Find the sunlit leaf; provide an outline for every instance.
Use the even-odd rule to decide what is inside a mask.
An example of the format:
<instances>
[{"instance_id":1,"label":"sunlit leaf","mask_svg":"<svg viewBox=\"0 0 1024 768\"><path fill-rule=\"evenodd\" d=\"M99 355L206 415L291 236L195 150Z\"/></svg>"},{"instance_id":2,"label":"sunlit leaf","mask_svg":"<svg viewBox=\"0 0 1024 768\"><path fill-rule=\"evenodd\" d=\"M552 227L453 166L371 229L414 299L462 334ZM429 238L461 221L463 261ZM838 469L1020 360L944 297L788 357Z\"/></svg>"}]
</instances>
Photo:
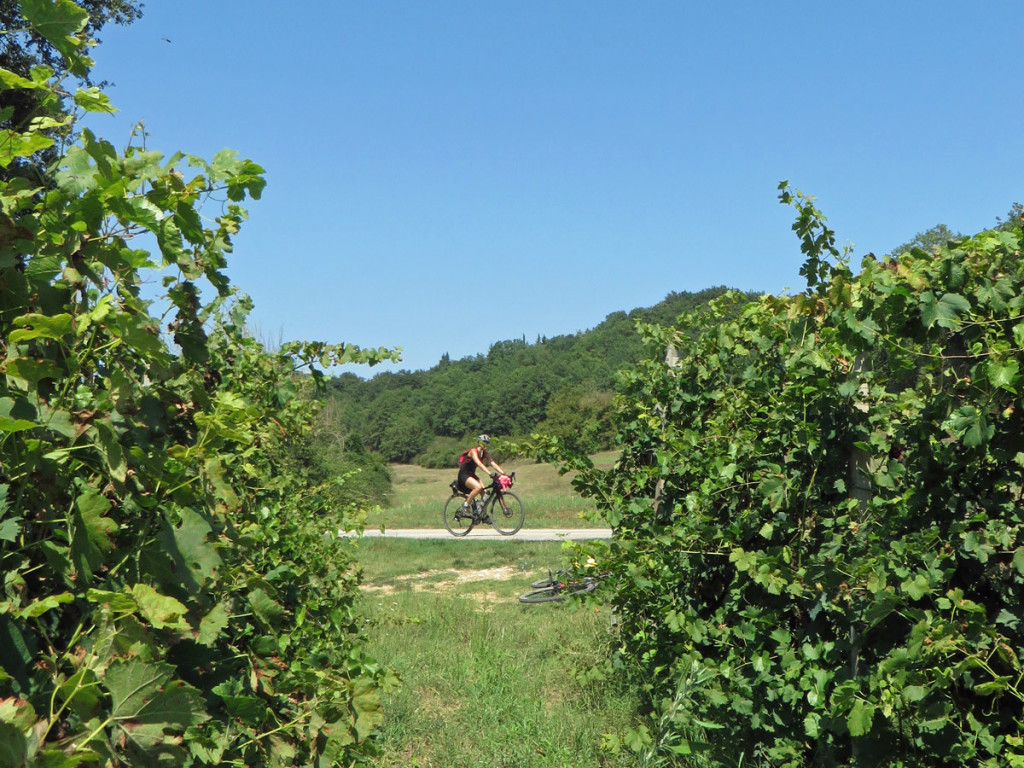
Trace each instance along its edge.
<instances>
[{"instance_id":1,"label":"sunlit leaf","mask_svg":"<svg viewBox=\"0 0 1024 768\"><path fill-rule=\"evenodd\" d=\"M1018 361L1013 358L1004 362L990 361L986 366L986 372L990 381L995 386L1014 393L1018 392L1016 386L1020 379L1020 367Z\"/></svg>"},{"instance_id":2,"label":"sunlit leaf","mask_svg":"<svg viewBox=\"0 0 1024 768\"><path fill-rule=\"evenodd\" d=\"M856 737L863 736L870 732L874 715L876 709L874 705L859 698L855 701L852 709L847 718L847 724L851 736Z\"/></svg>"},{"instance_id":3,"label":"sunlit leaf","mask_svg":"<svg viewBox=\"0 0 1024 768\"><path fill-rule=\"evenodd\" d=\"M41 35L49 42L63 52L66 38L83 30L88 20L88 13L69 0L21 0L21 11L31 25L33 30Z\"/></svg>"},{"instance_id":4,"label":"sunlit leaf","mask_svg":"<svg viewBox=\"0 0 1024 768\"><path fill-rule=\"evenodd\" d=\"M74 96L74 102L88 112L101 112L112 113L117 111L113 106L108 96L98 88L92 87L79 89Z\"/></svg>"},{"instance_id":5,"label":"sunlit leaf","mask_svg":"<svg viewBox=\"0 0 1024 768\"><path fill-rule=\"evenodd\" d=\"M64 604L71 603L75 597L69 593L62 593L55 595L50 595L34 602L22 609L21 614L21 618L36 618Z\"/></svg>"},{"instance_id":6,"label":"sunlit leaf","mask_svg":"<svg viewBox=\"0 0 1024 768\"><path fill-rule=\"evenodd\" d=\"M253 611L262 621L271 626L277 625L283 616L284 612L281 606L271 598L261 589L257 588L250 592L248 598Z\"/></svg>"},{"instance_id":7,"label":"sunlit leaf","mask_svg":"<svg viewBox=\"0 0 1024 768\"><path fill-rule=\"evenodd\" d=\"M45 338L59 340L72 333L72 315L65 313L51 316L39 314L23 315L12 320L12 325L17 327L8 334L8 338L14 342L19 342L39 338Z\"/></svg>"},{"instance_id":8,"label":"sunlit leaf","mask_svg":"<svg viewBox=\"0 0 1024 768\"><path fill-rule=\"evenodd\" d=\"M135 584L132 589L132 594L138 605L141 613L155 628L160 629L167 627L182 629L187 629L189 624L183 619L188 609L181 602L172 597L158 593L153 587L145 584Z\"/></svg>"},{"instance_id":9,"label":"sunlit leaf","mask_svg":"<svg viewBox=\"0 0 1024 768\"><path fill-rule=\"evenodd\" d=\"M223 629L228 625L229 619L227 612L221 604L217 604L203 618L200 623L198 638L198 642L205 645L213 645L216 641Z\"/></svg>"}]
</instances>

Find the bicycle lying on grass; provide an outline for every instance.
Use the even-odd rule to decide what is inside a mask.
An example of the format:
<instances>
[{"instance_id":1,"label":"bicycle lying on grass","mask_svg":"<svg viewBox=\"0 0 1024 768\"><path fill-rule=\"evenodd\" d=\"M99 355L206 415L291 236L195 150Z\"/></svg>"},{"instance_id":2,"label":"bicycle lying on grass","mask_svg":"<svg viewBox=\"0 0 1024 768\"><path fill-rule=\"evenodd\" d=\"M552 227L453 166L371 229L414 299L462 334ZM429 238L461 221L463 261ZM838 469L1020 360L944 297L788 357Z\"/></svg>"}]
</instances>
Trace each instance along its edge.
<instances>
[{"instance_id":1,"label":"bicycle lying on grass","mask_svg":"<svg viewBox=\"0 0 1024 768\"><path fill-rule=\"evenodd\" d=\"M446 502L443 513L443 522L446 529L454 536L466 536L477 523L491 524L501 535L512 535L519 531L524 522L525 514L521 500L508 490L512 486L515 476L514 472L509 475L491 474L492 483L475 503L474 508L467 513L462 510L462 505L468 495L458 489L457 480L451 483L452 495Z\"/></svg>"},{"instance_id":2,"label":"bicycle lying on grass","mask_svg":"<svg viewBox=\"0 0 1024 768\"><path fill-rule=\"evenodd\" d=\"M531 586L532 590L519 596L519 602L530 604L562 601L571 596L587 594L596 590L601 580L606 574L602 574L595 576L588 575L580 577L564 571L556 571L553 575L549 570L549 578L534 582Z\"/></svg>"}]
</instances>

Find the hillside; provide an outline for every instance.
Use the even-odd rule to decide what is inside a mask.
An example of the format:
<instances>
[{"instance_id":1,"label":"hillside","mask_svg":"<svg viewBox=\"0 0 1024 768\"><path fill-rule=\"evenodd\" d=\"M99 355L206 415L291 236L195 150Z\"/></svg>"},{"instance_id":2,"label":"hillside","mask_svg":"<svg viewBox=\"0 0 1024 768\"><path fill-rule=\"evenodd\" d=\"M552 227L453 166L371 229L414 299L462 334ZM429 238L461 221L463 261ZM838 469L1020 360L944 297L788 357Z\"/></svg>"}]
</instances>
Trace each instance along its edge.
<instances>
[{"instance_id":1,"label":"hillside","mask_svg":"<svg viewBox=\"0 0 1024 768\"><path fill-rule=\"evenodd\" d=\"M487 353L452 361L446 356L427 371L383 372L367 380L347 373L330 380L329 395L343 431L390 461L419 461L425 465L451 461L452 448L469 436L482 432L503 436L523 435L541 426L579 443L579 447L592 450L604 447L610 438L610 404L616 371L642 360L645 350L635 328L636 321L665 324L726 291L725 287L713 287L697 293L673 292L653 307L614 312L595 328L574 334L538 338L534 343L513 339L493 343Z\"/></svg>"}]
</instances>

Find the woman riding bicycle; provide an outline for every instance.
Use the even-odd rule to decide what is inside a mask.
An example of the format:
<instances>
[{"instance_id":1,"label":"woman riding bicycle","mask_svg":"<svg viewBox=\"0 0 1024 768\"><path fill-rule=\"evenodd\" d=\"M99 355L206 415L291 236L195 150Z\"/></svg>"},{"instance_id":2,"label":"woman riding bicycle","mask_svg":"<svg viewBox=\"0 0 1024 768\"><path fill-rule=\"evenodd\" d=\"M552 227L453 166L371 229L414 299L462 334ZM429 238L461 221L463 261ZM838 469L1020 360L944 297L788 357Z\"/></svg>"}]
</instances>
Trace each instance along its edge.
<instances>
[{"instance_id":1,"label":"woman riding bicycle","mask_svg":"<svg viewBox=\"0 0 1024 768\"><path fill-rule=\"evenodd\" d=\"M490 439L487 434L480 434L477 439L477 445L464 453L459 458L460 464L457 483L460 491L468 494L468 499L463 503L460 513L468 515L472 514L472 506L474 499L482 493L485 487L475 474L478 467L488 474L492 466L499 474L504 474L504 470L491 458L485 446L489 445Z\"/></svg>"}]
</instances>

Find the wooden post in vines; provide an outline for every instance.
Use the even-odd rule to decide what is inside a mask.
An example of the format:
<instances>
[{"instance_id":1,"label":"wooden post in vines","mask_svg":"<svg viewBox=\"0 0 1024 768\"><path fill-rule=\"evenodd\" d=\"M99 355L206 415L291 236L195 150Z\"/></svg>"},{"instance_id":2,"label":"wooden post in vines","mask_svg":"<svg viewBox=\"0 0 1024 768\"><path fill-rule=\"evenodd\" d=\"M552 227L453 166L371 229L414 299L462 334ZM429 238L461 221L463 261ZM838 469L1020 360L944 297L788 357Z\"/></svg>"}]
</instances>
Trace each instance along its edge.
<instances>
[{"instance_id":1,"label":"wooden post in vines","mask_svg":"<svg viewBox=\"0 0 1024 768\"><path fill-rule=\"evenodd\" d=\"M656 520L660 519L659 515L660 511L660 502L664 489L665 481L663 477L659 477L656 483L653 504L653 511ZM667 346L664 360L666 367L673 368L679 365L680 361L678 352L674 344L670 342ZM655 409L659 416L661 431L664 432L667 416L664 404L658 404ZM656 462L656 456L651 456L652 463Z\"/></svg>"},{"instance_id":2,"label":"wooden post in vines","mask_svg":"<svg viewBox=\"0 0 1024 768\"><path fill-rule=\"evenodd\" d=\"M872 494L870 478L871 458L867 451L852 444L848 460L849 472L849 497L857 501L860 510L864 510ZM861 638L856 625L851 619L849 629L850 649L850 677L855 680L859 673L859 655ZM866 415L870 409L869 401L870 391L866 381L861 381L857 391L857 396L853 402L855 409ZM852 368L853 375L860 377L867 368L866 356L862 353L857 358ZM856 764L859 751L859 737L851 737L851 754Z\"/></svg>"},{"instance_id":3,"label":"wooden post in vines","mask_svg":"<svg viewBox=\"0 0 1024 768\"><path fill-rule=\"evenodd\" d=\"M861 510L865 508L872 495L871 483L869 479L870 473L870 457L867 452L854 445L850 448L849 461L849 492L850 498L856 499ZM871 408L868 403L869 397L869 389L867 383L862 381L858 388L858 396L854 401L854 407L862 413L867 414ZM862 354L857 357L852 368L852 373L858 377L866 370L866 356Z\"/></svg>"}]
</instances>

